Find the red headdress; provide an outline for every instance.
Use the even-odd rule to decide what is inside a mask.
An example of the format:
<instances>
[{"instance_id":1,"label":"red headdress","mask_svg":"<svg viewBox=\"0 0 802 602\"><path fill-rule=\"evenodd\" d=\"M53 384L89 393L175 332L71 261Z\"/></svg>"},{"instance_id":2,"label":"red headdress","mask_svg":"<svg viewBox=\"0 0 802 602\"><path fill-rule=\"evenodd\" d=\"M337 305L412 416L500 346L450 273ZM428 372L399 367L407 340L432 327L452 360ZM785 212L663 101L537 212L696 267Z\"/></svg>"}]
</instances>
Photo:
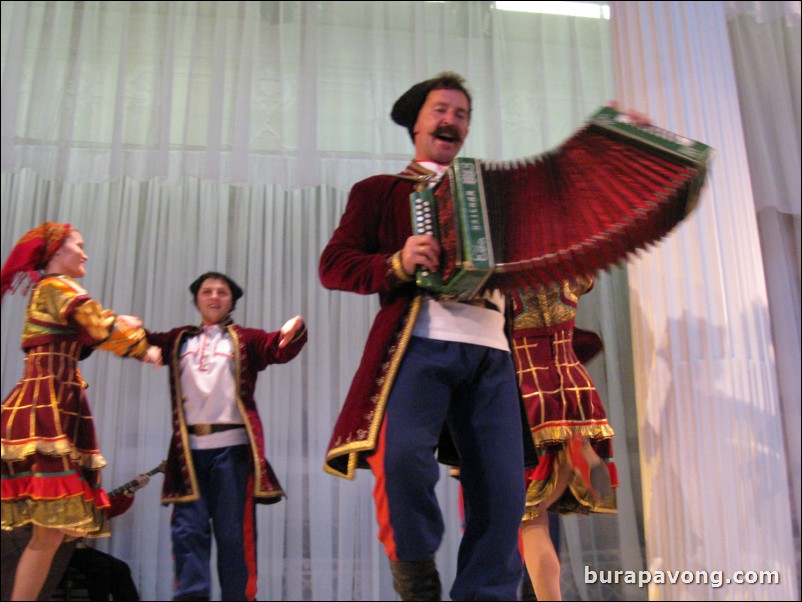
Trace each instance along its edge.
<instances>
[{"instance_id":1,"label":"red headdress","mask_svg":"<svg viewBox=\"0 0 802 602\"><path fill-rule=\"evenodd\" d=\"M16 244L2 268L2 273L0 277L0 299L9 291L13 292L24 283L26 290L32 285L38 282L40 278L39 272L45 268L55 253L62 245L73 228L68 224L61 224L53 222L46 222L26 233Z\"/></svg>"}]
</instances>

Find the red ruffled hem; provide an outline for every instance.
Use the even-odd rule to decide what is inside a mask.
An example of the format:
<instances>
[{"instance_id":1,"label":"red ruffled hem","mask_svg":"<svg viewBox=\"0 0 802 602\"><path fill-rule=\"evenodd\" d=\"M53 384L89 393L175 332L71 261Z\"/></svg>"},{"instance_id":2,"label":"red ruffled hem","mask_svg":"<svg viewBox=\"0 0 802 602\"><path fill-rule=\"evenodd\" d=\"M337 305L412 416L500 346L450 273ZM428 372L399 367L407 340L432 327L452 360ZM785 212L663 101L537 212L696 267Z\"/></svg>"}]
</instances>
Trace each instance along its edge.
<instances>
[{"instance_id":1,"label":"red ruffled hem","mask_svg":"<svg viewBox=\"0 0 802 602\"><path fill-rule=\"evenodd\" d=\"M63 499L82 497L84 501L93 505L99 510L104 510L111 506L107 493L100 487L91 487L89 483L73 472L64 474L49 474L27 473L16 475L4 475L2 481L2 499L3 503L24 500L41 501L46 502Z\"/></svg>"}]
</instances>

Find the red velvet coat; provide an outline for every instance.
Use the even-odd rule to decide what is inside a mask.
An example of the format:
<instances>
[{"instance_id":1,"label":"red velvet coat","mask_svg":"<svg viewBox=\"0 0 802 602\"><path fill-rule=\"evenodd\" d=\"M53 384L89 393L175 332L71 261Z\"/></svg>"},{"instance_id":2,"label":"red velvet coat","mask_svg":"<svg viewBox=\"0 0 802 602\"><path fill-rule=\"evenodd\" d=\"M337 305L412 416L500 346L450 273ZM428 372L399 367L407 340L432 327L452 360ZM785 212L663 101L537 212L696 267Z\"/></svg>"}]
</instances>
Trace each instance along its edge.
<instances>
[{"instance_id":1,"label":"red velvet coat","mask_svg":"<svg viewBox=\"0 0 802 602\"><path fill-rule=\"evenodd\" d=\"M250 443L252 464L258 467L254 472L254 495L256 503L275 503L285 495L272 468L265 457L264 432L254 398L254 392L258 373L271 364L288 362L298 355L308 339L305 326L285 348L279 350L280 332L270 332L244 327L228 322L225 326L231 338L234 352L235 380L237 391L237 404L245 425ZM162 505L199 500L200 495L189 445L189 435L183 407L180 377L180 350L184 340L199 333L201 329L197 326L184 326L165 333L148 333L148 342L161 348L164 362L169 363L172 404L173 432L169 448L162 494Z\"/></svg>"},{"instance_id":2,"label":"red velvet coat","mask_svg":"<svg viewBox=\"0 0 802 602\"><path fill-rule=\"evenodd\" d=\"M400 252L407 238L412 235L410 200L413 182L390 175L378 175L361 181L352 188L346 208L338 227L321 255L319 273L323 285L327 288L364 294L379 294L380 308L371 328L360 363L331 438L324 467L328 473L354 479L356 467L367 468L364 456L374 450L390 390L409 341L413 327L421 306L421 290L403 272L400 265ZM443 430L437 456L442 463L457 466L459 459L447 428ZM522 419L522 435L529 464L534 458L528 426Z\"/></svg>"}]
</instances>

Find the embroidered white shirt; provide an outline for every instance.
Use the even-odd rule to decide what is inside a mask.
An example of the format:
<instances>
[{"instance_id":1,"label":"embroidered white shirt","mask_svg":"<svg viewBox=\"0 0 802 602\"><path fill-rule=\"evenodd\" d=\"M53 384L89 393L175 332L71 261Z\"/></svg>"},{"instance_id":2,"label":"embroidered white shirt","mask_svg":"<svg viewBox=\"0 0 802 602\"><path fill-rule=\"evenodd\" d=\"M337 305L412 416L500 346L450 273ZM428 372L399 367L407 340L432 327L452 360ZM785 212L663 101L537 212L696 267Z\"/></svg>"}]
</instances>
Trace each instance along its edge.
<instances>
[{"instance_id":1,"label":"embroidered white shirt","mask_svg":"<svg viewBox=\"0 0 802 602\"><path fill-rule=\"evenodd\" d=\"M206 325L198 335L188 338L184 343L180 351L180 364L181 384L184 400L184 411L187 424L244 424L236 402L236 387L233 360L233 351L231 338L227 331L218 325ZM200 436L190 435L190 448L195 449L209 449L249 443L246 430L241 428Z\"/></svg>"}]
</instances>

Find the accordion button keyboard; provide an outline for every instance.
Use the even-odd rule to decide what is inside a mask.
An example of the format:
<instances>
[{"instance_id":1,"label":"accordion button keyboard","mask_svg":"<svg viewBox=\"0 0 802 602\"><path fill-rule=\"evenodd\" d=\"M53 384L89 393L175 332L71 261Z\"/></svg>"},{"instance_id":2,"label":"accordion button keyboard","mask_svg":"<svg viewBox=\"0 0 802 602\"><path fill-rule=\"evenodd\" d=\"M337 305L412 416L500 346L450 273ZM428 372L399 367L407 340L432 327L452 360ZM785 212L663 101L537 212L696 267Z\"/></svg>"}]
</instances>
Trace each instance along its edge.
<instances>
[{"instance_id":1,"label":"accordion button keyboard","mask_svg":"<svg viewBox=\"0 0 802 602\"><path fill-rule=\"evenodd\" d=\"M416 234L428 234L435 235L433 209L431 199L423 198L418 198L414 199L415 231ZM425 276L429 276L430 272L424 268L420 273Z\"/></svg>"}]
</instances>

